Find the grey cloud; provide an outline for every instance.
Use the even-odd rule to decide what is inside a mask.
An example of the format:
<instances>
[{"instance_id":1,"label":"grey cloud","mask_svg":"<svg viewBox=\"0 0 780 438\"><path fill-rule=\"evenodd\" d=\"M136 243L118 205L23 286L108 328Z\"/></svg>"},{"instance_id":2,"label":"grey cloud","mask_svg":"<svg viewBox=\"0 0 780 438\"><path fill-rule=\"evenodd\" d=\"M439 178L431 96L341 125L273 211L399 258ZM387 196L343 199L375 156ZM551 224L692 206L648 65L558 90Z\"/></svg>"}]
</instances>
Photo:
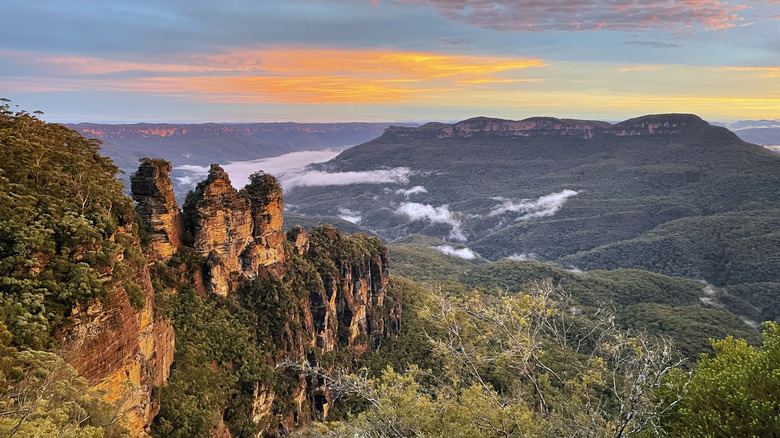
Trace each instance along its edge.
<instances>
[{"instance_id":1,"label":"grey cloud","mask_svg":"<svg viewBox=\"0 0 780 438\"><path fill-rule=\"evenodd\" d=\"M584 0L395 0L400 3L420 3L436 7L443 16L458 21L503 32L561 30L565 31L606 30L635 31L639 29L678 29L682 27L700 26L709 29L731 27L742 21L738 14L744 7L714 0L654 0L638 2L631 0L612 0L606 1Z\"/></svg>"}]
</instances>

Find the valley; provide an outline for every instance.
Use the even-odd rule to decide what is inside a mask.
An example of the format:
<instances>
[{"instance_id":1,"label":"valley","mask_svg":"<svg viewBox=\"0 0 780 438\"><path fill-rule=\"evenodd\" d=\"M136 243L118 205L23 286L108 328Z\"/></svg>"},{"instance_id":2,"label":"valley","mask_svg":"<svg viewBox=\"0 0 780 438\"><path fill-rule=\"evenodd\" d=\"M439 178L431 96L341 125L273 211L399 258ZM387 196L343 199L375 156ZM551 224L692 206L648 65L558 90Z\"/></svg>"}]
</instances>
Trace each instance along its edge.
<instances>
[{"instance_id":1,"label":"valley","mask_svg":"<svg viewBox=\"0 0 780 438\"><path fill-rule=\"evenodd\" d=\"M687 414L690 405L715 417L722 414L691 394L711 391L707 374L715 364L747 378L728 391L764 401L754 386L772 374L765 357L776 354L780 311L780 175L780 156L690 114L649 115L618 123L546 118L512 121L480 117L455 123L387 127L380 136L341 152L332 149L205 165L175 165L166 159L145 157L129 176L132 200L123 194L113 161L98 154L98 144L63 126L2 107L0 143L10 152L0 174L0 244L0 355L3 380L18 394L41 393L41 406L21 396L3 396L0 405L20 407L0 417L0 431L41 437L53 425L69 433L94 432L106 437L363 436L401 436L421 429L434 436L496 436L486 424L532 436L562 436L573 428L608 437L615 426L678 437L698 422ZM201 180L180 202L174 179L186 188ZM48 393L48 381L67 391ZM736 403L729 412L749 409Z\"/></svg>"}]
</instances>

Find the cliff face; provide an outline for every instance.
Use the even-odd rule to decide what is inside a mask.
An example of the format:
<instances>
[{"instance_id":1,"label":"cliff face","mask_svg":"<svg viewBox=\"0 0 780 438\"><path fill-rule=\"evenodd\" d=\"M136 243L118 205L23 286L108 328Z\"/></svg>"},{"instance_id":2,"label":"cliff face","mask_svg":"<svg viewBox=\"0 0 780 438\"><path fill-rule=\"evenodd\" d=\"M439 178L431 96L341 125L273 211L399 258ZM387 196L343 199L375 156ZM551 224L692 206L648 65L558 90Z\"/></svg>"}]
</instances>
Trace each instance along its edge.
<instances>
[{"instance_id":1,"label":"cliff face","mask_svg":"<svg viewBox=\"0 0 780 438\"><path fill-rule=\"evenodd\" d=\"M431 123L418 127L401 127L391 126L386 131L386 135L402 138L420 138L424 139L445 138L467 138L479 135L494 135L511 137L558 136L568 136L585 139L590 139L602 136L637 136L678 134L687 127L706 125L708 124L695 115L681 114L667 114L646 116L614 124L606 122L565 119L559 119L548 117L537 117L516 121L479 117L466 120L453 124Z\"/></svg>"},{"instance_id":2,"label":"cliff face","mask_svg":"<svg viewBox=\"0 0 780 438\"><path fill-rule=\"evenodd\" d=\"M372 347L377 347L388 333L397 330L398 320L396 315L390 314L383 318L379 313L383 308L388 277L389 256L386 249L378 244L373 251L365 251L361 248L349 254L343 250L360 244L333 227L318 228L310 238L313 251L308 257L316 263L316 258L324 258L333 261L333 269L320 271L324 288L311 296L314 322L317 329L317 346L328 352L333 350L341 343L346 343L359 356ZM296 240L301 237L298 233Z\"/></svg>"},{"instance_id":3,"label":"cliff face","mask_svg":"<svg viewBox=\"0 0 780 438\"><path fill-rule=\"evenodd\" d=\"M74 310L72 327L63 335L62 355L94 388L105 390L107 400L112 401L122 398L121 411L127 419L127 425L132 437L145 436L149 426L160 407L151 397L152 387L162 385L169 376L175 348L175 337L170 320L163 320L155 316L155 296L150 277L150 272L146 266L139 266L131 273L135 281L140 287L144 305L139 311L132 306L124 287L117 287L106 300L97 302L86 308L78 307ZM130 229L120 229L116 235L129 235Z\"/></svg>"}]
</instances>

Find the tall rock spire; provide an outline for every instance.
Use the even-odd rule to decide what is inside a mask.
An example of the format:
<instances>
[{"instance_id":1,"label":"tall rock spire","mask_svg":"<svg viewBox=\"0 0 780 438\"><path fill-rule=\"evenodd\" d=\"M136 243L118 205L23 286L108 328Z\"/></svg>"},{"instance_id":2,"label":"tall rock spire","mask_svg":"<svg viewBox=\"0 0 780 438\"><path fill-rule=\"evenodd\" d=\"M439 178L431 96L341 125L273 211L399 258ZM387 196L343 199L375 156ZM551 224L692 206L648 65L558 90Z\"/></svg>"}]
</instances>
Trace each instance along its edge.
<instances>
[{"instance_id":1,"label":"tall rock spire","mask_svg":"<svg viewBox=\"0 0 780 438\"><path fill-rule=\"evenodd\" d=\"M178 251L183 245L184 229L179 209L176 203L169 174L171 170L171 164L167 161L144 158L136 173L130 176L132 196L137 203L136 210L143 223L147 225L147 230L150 240L147 254L151 260L165 260Z\"/></svg>"}]
</instances>

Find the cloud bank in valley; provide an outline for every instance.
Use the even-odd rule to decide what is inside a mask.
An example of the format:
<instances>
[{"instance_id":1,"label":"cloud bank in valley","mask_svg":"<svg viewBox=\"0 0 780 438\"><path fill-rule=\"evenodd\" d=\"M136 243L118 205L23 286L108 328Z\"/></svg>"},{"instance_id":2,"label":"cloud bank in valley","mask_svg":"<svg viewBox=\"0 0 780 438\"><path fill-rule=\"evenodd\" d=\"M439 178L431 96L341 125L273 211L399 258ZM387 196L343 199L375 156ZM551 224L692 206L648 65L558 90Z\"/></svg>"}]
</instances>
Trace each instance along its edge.
<instances>
[{"instance_id":1,"label":"cloud bank in valley","mask_svg":"<svg viewBox=\"0 0 780 438\"><path fill-rule=\"evenodd\" d=\"M304 169L291 172L283 173L278 177L284 188L289 189L294 187L317 186L337 186L359 184L385 184L389 183L402 184L409 184L409 175L412 175L412 171L408 168L404 167L396 167L398 168L364 171L338 172L332 173L315 170L308 170Z\"/></svg>"},{"instance_id":2,"label":"cloud bank in valley","mask_svg":"<svg viewBox=\"0 0 780 438\"><path fill-rule=\"evenodd\" d=\"M409 184L409 178L413 173L409 168L401 167L386 169L333 173L316 170L308 169L308 165L327 161L339 154L341 150L328 149L319 151L300 151L269 158L245 161L230 162L222 166L229 176L234 187L239 189L248 183L249 176L259 170L276 177L285 191L291 190L296 187L315 186L339 186L357 184ZM195 165L181 165L175 167L176 173L182 174L174 176L179 184L193 186L208 175L208 167ZM419 189L416 187L409 190L419 193Z\"/></svg>"},{"instance_id":3,"label":"cloud bank in valley","mask_svg":"<svg viewBox=\"0 0 780 438\"><path fill-rule=\"evenodd\" d=\"M301 151L289 153L273 157L254 160L229 162L222 166L229 176L234 187L240 189L249 182L248 178L252 174L260 170L279 178L284 189L284 184L279 176L289 173L302 172L304 167L310 164L328 161L339 154L342 150L331 149L312 151ZM180 184L193 186L208 175L209 166L187 165L179 165L174 168L184 175L175 177Z\"/></svg>"},{"instance_id":4,"label":"cloud bank in valley","mask_svg":"<svg viewBox=\"0 0 780 438\"><path fill-rule=\"evenodd\" d=\"M437 207L426 204L408 202L404 202L397 208L396 213L406 216L412 221L421 220L426 220L433 223L449 224L452 228L448 238L459 241L466 241L467 239L462 230L462 223L457 212L451 212L447 204Z\"/></svg>"},{"instance_id":5,"label":"cloud bank in valley","mask_svg":"<svg viewBox=\"0 0 780 438\"><path fill-rule=\"evenodd\" d=\"M515 220L527 220L544 217L553 216L564 204L568 198L578 195L578 192L569 189L539 197L536 201L524 200L517 203L511 200L506 200L501 204L494 207L488 215L490 217L498 216L507 213L515 213L522 214Z\"/></svg>"},{"instance_id":6,"label":"cloud bank in valley","mask_svg":"<svg viewBox=\"0 0 780 438\"><path fill-rule=\"evenodd\" d=\"M469 248L463 248L457 249L449 245L442 245L438 246L431 247L431 248L447 255L464 259L469 260L473 260L479 257L479 255Z\"/></svg>"}]
</instances>

